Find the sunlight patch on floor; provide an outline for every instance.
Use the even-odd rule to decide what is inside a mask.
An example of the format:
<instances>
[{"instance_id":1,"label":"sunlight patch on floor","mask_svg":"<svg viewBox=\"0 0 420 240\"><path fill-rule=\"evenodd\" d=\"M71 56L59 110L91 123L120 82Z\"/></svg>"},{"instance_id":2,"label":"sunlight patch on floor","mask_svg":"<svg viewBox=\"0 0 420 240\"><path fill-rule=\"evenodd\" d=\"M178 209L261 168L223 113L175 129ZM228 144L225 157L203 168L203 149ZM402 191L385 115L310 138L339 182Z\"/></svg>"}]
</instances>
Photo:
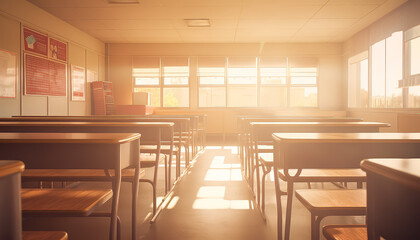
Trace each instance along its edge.
<instances>
[{"instance_id":1,"label":"sunlight patch on floor","mask_svg":"<svg viewBox=\"0 0 420 240\"><path fill-rule=\"evenodd\" d=\"M250 207L249 200L235 200L215 199L196 199L193 204L193 209L229 209L246 210L250 209Z\"/></svg>"}]
</instances>

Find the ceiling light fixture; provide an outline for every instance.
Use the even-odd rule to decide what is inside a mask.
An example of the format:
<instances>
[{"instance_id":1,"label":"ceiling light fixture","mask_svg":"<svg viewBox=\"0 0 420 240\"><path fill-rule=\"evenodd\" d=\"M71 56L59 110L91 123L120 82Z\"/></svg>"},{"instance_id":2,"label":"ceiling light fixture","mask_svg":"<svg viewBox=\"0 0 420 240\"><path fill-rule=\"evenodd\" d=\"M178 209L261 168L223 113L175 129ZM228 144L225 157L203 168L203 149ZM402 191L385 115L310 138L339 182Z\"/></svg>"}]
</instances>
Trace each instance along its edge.
<instances>
[{"instance_id":1,"label":"ceiling light fixture","mask_svg":"<svg viewBox=\"0 0 420 240\"><path fill-rule=\"evenodd\" d=\"M184 19L188 27L210 27L210 20L207 18L203 18L205 19Z\"/></svg>"}]
</instances>

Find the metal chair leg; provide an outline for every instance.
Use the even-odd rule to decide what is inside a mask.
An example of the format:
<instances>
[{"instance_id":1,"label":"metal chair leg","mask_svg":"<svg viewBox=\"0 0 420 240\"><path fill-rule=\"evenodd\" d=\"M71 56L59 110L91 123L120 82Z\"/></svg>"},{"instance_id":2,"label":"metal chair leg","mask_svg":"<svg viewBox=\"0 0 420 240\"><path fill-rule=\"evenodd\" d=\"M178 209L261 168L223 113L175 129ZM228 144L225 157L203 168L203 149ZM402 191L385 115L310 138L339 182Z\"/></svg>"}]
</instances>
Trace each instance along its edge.
<instances>
[{"instance_id":1,"label":"metal chair leg","mask_svg":"<svg viewBox=\"0 0 420 240\"><path fill-rule=\"evenodd\" d=\"M286 211L285 230L285 238L283 239L287 240L290 238L290 234L291 218L292 207L292 203L294 192L294 184L293 182L289 180L287 183L287 200Z\"/></svg>"}]
</instances>

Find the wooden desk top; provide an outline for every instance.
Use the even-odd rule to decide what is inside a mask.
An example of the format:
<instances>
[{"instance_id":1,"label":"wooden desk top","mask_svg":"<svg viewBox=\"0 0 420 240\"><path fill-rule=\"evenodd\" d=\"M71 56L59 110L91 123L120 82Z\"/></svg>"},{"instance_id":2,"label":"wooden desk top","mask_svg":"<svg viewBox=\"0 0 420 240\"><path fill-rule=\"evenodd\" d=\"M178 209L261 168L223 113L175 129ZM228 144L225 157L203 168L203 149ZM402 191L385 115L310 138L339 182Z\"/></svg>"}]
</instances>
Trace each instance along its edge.
<instances>
[{"instance_id":1,"label":"wooden desk top","mask_svg":"<svg viewBox=\"0 0 420 240\"><path fill-rule=\"evenodd\" d=\"M399 159L391 158L389 159L368 159L361 162L361 167L364 171L374 173L390 179L412 188L420 190L420 159Z\"/></svg>"},{"instance_id":2,"label":"wooden desk top","mask_svg":"<svg viewBox=\"0 0 420 240\"><path fill-rule=\"evenodd\" d=\"M308 122L314 121L312 122L321 121L344 122L358 122L363 120L359 118L350 118L342 117L344 118L336 117L242 117L241 120L250 121L257 121L255 122L265 121L269 122L270 121L276 121L274 122L281 121L294 121L299 122L303 121Z\"/></svg>"},{"instance_id":3,"label":"wooden desk top","mask_svg":"<svg viewBox=\"0 0 420 240\"><path fill-rule=\"evenodd\" d=\"M250 125L253 126L284 126L334 126L338 127L343 126L352 126L365 127L363 126L370 127L388 127L392 126L388 123L372 122L271 122L267 121L269 122L251 122Z\"/></svg>"},{"instance_id":4,"label":"wooden desk top","mask_svg":"<svg viewBox=\"0 0 420 240\"><path fill-rule=\"evenodd\" d=\"M0 122L0 126L84 126L93 127L100 126L107 127L105 126L122 127L137 127L135 126L144 127L159 127L157 128L164 127L170 127L174 126L174 123L170 122L70 122L72 121L64 122L42 122L38 121L34 122L21 122L18 121L14 122Z\"/></svg>"},{"instance_id":5,"label":"wooden desk top","mask_svg":"<svg viewBox=\"0 0 420 240\"><path fill-rule=\"evenodd\" d=\"M129 133L0 133L0 143L79 143L114 144L120 144L136 140L140 138L140 134L136 133L135 134Z\"/></svg>"},{"instance_id":6,"label":"wooden desk top","mask_svg":"<svg viewBox=\"0 0 420 240\"><path fill-rule=\"evenodd\" d=\"M88 122L118 122L122 121L129 122L165 122L186 121L190 121L190 118L180 116L175 118L159 117L147 117L133 116L129 117L127 116L114 115L110 116L72 116L62 117L44 116L46 117L41 116L35 117L36 116L26 117L21 117L17 116L12 118L0 118L0 121L7 122L12 122L17 121L15 122L28 121L33 122L40 121L63 122L61 121Z\"/></svg>"},{"instance_id":7,"label":"wooden desk top","mask_svg":"<svg viewBox=\"0 0 420 240\"><path fill-rule=\"evenodd\" d=\"M294 143L353 143L372 142L379 143L377 142L386 143L420 143L420 133L273 133L273 140L277 142Z\"/></svg>"},{"instance_id":8,"label":"wooden desk top","mask_svg":"<svg viewBox=\"0 0 420 240\"><path fill-rule=\"evenodd\" d=\"M1 160L0 163L0 178L13 174L21 172L23 172L25 167L24 163L20 161L8 160Z\"/></svg>"}]
</instances>

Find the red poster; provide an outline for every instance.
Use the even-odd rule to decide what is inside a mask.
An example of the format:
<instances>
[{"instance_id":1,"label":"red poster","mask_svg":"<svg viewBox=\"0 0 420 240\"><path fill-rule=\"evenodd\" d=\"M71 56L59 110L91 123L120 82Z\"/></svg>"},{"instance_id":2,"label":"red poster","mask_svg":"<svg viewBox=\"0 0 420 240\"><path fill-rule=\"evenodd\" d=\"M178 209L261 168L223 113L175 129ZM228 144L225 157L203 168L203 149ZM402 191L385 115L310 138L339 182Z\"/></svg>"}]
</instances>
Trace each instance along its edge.
<instances>
[{"instance_id":1,"label":"red poster","mask_svg":"<svg viewBox=\"0 0 420 240\"><path fill-rule=\"evenodd\" d=\"M67 44L64 42L57 40L53 38L49 38L49 57L56 60L67 61Z\"/></svg>"},{"instance_id":2,"label":"red poster","mask_svg":"<svg viewBox=\"0 0 420 240\"><path fill-rule=\"evenodd\" d=\"M66 64L52 61L49 61L50 82L50 96L66 96Z\"/></svg>"},{"instance_id":3,"label":"red poster","mask_svg":"<svg viewBox=\"0 0 420 240\"><path fill-rule=\"evenodd\" d=\"M47 35L42 34L27 28L23 28L23 35L25 47L24 47L26 51L34 53L43 55L47 57L48 55L48 39Z\"/></svg>"},{"instance_id":4,"label":"red poster","mask_svg":"<svg viewBox=\"0 0 420 240\"><path fill-rule=\"evenodd\" d=\"M61 96L66 96L66 64L52 61L47 59L27 54L25 54L25 94L32 95L38 95Z\"/></svg>"}]
</instances>

